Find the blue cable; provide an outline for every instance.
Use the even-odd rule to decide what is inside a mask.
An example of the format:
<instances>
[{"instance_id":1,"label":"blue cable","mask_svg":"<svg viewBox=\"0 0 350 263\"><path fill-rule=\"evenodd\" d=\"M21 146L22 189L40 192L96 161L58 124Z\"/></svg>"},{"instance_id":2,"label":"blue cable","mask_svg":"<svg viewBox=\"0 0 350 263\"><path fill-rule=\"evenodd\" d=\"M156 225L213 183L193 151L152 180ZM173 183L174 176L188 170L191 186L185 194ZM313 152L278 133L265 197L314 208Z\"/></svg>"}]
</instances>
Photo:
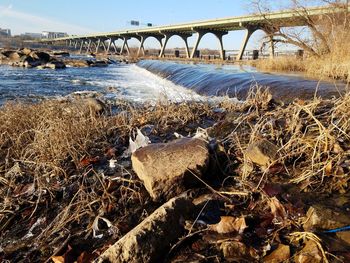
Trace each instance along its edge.
<instances>
[{"instance_id":1,"label":"blue cable","mask_svg":"<svg viewBox=\"0 0 350 263\"><path fill-rule=\"evenodd\" d=\"M334 233L346 231L350 231L350 226L344 226L346 227L342 227L330 230L324 231L324 233Z\"/></svg>"}]
</instances>

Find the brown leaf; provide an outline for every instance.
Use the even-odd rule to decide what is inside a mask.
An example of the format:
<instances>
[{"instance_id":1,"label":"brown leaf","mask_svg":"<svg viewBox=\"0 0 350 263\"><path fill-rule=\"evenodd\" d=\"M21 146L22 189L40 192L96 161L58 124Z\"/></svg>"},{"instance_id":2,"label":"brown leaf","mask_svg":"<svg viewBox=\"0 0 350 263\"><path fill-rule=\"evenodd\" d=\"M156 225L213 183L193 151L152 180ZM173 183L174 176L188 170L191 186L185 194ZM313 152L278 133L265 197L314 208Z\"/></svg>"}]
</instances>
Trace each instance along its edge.
<instances>
[{"instance_id":1,"label":"brown leaf","mask_svg":"<svg viewBox=\"0 0 350 263\"><path fill-rule=\"evenodd\" d=\"M322 262L323 260L323 258L322 253L318 247L316 242L312 240L307 240L304 247L301 251L296 257L295 260L296 263L309 263L313 262L315 263Z\"/></svg>"},{"instance_id":2,"label":"brown leaf","mask_svg":"<svg viewBox=\"0 0 350 263\"><path fill-rule=\"evenodd\" d=\"M287 245L279 244L279 246L269 255L265 257L264 256L263 262L266 263L278 263L287 261L290 257L290 247Z\"/></svg>"},{"instance_id":3,"label":"brown leaf","mask_svg":"<svg viewBox=\"0 0 350 263\"><path fill-rule=\"evenodd\" d=\"M233 232L237 232L240 234L244 233L243 232L247 227L244 217L237 218L229 216L223 216L222 215L221 220L218 224L211 225L210 228L211 230L215 231L220 234L224 234Z\"/></svg>"},{"instance_id":4,"label":"brown leaf","mask_svg":"<svg viewBox=\"0 0 350 263\"><path fill-rule=\"evenodd\" d=\"M274 198L271 198L269 203L271 211L275 218L278 217L282 218L283 219L287 218L287 214L285 209L284 207L279 201L276 197L272 197Z\"/></svg>"},{"instance_id":5,"label":"brown leaf","mask_svg":"<svg viewBox=\"0 0 350 263\"><path fill-rule=\"evenodd\" d=\"M52 256L51 259L54 263L64 263L65 261L63 256Z\"/></svg>"}]
</instances>

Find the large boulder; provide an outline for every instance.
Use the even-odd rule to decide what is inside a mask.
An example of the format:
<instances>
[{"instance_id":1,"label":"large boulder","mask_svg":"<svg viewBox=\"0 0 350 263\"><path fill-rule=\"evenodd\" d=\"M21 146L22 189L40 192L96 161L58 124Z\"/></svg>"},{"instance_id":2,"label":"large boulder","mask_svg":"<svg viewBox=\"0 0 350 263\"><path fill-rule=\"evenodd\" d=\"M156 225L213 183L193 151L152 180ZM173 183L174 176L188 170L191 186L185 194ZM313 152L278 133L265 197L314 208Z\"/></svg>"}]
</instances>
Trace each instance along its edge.
<instances>
[{"instance_id":1,"label":"large boulder","mask_svg":"<svg viewBox=\"0 0 350 263\"><path fill-rule=\"evenodd\" d=\"M153 199L157 200L163 197L168 198L178 195L184 191L195 182L198 182L194 175L201 176L206 169L209 161L209 154L207 142L203 140L190 138L182 138L169 143L162 143L152 144L138 150L132 154L132 166L137 175L143 182L147 190Z\"/></svg>"},{"instance_id":2,"label":"large boulder","mask_svg":"<svg viewBox=\"0 0 350 263\"><path fill-rule=\"evenodd\" d=\"M180 238L184 231L184 223L185 219L190 219L190 214L193 209L193 203L185 196L181 196L170 200L155 211L137 226L104 252L96 261L97 263L108 262L132 262L136 263L143 262L162 262L162 260L168 252L171 245L177 241Z\"/></svg>"}]
</instances>

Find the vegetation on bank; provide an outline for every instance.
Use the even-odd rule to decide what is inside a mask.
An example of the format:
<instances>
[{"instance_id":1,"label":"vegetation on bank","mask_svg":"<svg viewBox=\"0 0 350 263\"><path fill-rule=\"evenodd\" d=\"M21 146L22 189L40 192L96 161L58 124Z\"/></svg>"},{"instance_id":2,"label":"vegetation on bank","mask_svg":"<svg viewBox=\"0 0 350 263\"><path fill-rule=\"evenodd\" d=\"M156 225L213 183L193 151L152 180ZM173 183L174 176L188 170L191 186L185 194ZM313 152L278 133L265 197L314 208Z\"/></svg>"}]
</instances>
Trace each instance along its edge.
<instances>
[{"instance_id":1,"label":"vegetation on bank","mask_svg":"<svg viewBox=\"0 0 350 263\"><path fill-rule=\"evenodd\" d=\"M232 257L255 260L262 259L279 245L290 246L288 257L296 257L309 241L316 242L318 248L312 252L323 260L333 258L329 252L342 259L349 257L345 252L336 252L327 239L317 239L302 226L310 206L329 201L334 203L332 209L342 212L343 207L349 205L348 201L334 201L340 193L346 195L349 189L350 117L350 93L338 99L323 100L316 98L310 101L297 100L289 105L279 104L272 100L269 93L260 89L254 89L243 104L234 104L228 101L215 105L201 103L159 104L155 106L134 106L124 102L110 104L110 109L101 114L88 107L76 106L76 102L66 102L50 100L37 104L7 104L0 109L0 259L17 261L25 258L31 261L44 261L53 256L81 262L95 258L156 209L161 203L153 202L132 169L130 159L126 152L129 146L129 139L137 127L149 137L152 143L173 141L176 137L173 132L187 136L193 136L198 128L204 128L216 145L211 151L212 160L202 187L191 189L194 195L209 194L222 205L221 213L227 216L233 215L245 218L246 225L231 242L239 242L240 255L233 253ZM216 258L221 262L230 259L222 246L222 236L209 234L216 228L210 225L205 228L194 221L190 230L200 230L193 240L189 239L189 248L176 248L178 257L201 254L205 258ZM265 139L278 150L273 160L265 165L254 163L248 153L250 145ZM116 160L116 167L110 166L110 160ZM345 242L335 237L336 242Z\"/></svg>"},{"instance_id":2,"label":"vegetation on bank","mask_svg":"<svg viewBox=\"0 0 350 263\"><path fill-rule=\"evenodd\" d=\"M267 44L270 45L269 40L275 46L287 44L292 45L304 50L304 58L296 57L279 57L272 59L253 61L252 64L262 70L303 71L309 74L321 78L330 78L350 82L350 57L349 53L350 27L350 17L348 1L330 0L324 0L316 2L315 4L323 3L329 7L330 12L329 14L316 17L311 17L307 11L307 1L299 0L286 1L288 9L294 9L300 16L301 20L305 26L301 27L285 28L279 25L279 21L272 21L266 20L267 26L270 30L266 29L266 39L263 45ZM263 13L271 8L271 1L252 1L257 11Z\"/></svg>"}]
</instances>

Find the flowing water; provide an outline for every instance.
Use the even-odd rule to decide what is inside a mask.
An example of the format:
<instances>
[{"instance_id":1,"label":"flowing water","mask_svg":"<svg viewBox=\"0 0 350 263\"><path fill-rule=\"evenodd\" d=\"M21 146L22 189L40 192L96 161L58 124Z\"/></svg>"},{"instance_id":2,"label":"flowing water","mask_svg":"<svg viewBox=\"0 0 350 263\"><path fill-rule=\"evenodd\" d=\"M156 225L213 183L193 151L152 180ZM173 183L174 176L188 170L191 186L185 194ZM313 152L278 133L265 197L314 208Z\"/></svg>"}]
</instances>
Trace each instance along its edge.
<instances>
[{"instance_id":1,"label":"flowing water","mask_svg":"<svg viewBox=\"0 0 350 263\"><path fill-rule=\"evenodd\" d=\"M4 65L0 66L0 105L6 101L18 99L34 100L42 97L65 96L74 92L83 91L97 92L109 98L115 98L138 102L148 102L166 99L174 101L195 100L205 100L209 97L224 96L243 98L250 87L256 83L260 85L269 86L275 97L283 99L292 99L296 97L309 97L313 95L317 86L320 94L324 96L330 96L338 94L335 84L330 82L319 83L314 80L309 80L299 76L271 74L257 72L254 68L246 66L222 66L202 64L187 64L171 62L145 60L135 64L113 64L105 68L68 68L63 70L37 69L29 69L17 68ZM337 83L337 89L343 89L344 85Z\"/></svg>"}]
</instances>

